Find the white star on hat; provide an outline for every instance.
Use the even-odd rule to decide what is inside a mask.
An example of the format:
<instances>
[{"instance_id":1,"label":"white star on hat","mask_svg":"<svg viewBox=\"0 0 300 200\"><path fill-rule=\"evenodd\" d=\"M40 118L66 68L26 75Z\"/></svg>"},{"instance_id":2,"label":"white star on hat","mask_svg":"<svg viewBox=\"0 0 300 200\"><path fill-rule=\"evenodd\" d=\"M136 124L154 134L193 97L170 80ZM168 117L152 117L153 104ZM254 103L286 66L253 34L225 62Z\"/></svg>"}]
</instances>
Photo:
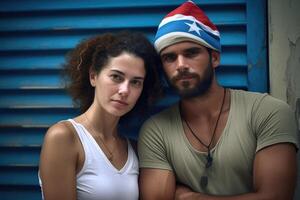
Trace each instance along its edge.
<instances>
[{"instance_id":1,"label":"white star on hat","mask_svg":"<svg viewBox=\"0 0 300 200\"><path fill-rule=\"evenodd\" d=\"M186 23L184 24L186 24L190 27L188 31L189 32L195 31L199 36L201 35L200 32L201 28L198 27L195 21L194 20L192 24Z\"/></svg>"}]
</instances>

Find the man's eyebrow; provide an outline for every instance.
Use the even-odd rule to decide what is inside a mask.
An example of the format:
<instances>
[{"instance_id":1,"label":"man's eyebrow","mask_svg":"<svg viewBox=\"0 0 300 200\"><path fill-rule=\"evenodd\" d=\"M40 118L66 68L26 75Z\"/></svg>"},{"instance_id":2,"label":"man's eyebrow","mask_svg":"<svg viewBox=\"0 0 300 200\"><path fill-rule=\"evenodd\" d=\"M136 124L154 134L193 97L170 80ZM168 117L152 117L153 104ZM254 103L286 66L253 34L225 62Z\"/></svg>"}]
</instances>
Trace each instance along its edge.
<instances>
[{"instance_id":1,"label":"man's eyebrow","mask_svg":"<svg viewBox=\"0 0 300 200\"><path fill-rule=\"evenodd\" d=\"M201 50L201 48L197 47L191 47L183 50L184 52L197 50Z\"/></svg>"},{"instance_id":2,"label":"man's eyebrow","mask_svg":"<svg viewBox=\"0 0 300 200\"><path fill-rule=\"evenodd\" d=\"M174 52L165 52L167 53L163 53L162 52L161 57L175 54Z\"/></svg>"},{"instance_id":3,"label":"man's eyebrow","mask_svg":"<svg viewBox=\"0 0 300 200\"><path fill-rule=\"evenodd\" d=\"M196 46L194 47L190 47L182 50L183 53L191 51L200 50L201 50L201 48ZM172 55L176 53L172 51L170 52L163 53L162 52L161 57L166 56Z\"/></svg>"}]
</instances>

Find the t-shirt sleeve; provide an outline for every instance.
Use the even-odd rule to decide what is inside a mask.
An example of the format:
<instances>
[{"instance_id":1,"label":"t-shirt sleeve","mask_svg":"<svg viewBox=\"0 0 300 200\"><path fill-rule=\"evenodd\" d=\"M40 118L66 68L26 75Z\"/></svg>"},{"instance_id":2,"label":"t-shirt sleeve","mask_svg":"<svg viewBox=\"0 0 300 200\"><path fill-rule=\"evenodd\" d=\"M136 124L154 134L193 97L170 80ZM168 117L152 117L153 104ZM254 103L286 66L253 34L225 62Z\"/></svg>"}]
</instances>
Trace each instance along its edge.
<instances>
[{"instance_id":1,"label":"t-shirt sleeve","mask_svg":"<svg viewBox=\"0 0 300 200\"><path fill-rule=\"evenodd\" d=\"M256 152L267 146L279 143L291 143L295 145L296 149L299 149L298 142L298 132L296 123L296 119L294 114L290 108L289 105L282 101L274 98L266 94L259 102L254 105L252 112L252 122L255 129L254 131L256 135L257 139L257 147Z\"/></svg>"},{"instance_id":2,"label":"t-shirt sleeve","mask_svg":"<svg viewBox=\"0 0 300 200\"><path fill-rule=\"evenodd\" d=\"M172 168L169 163L167 158L167 154L164 141L162 128L157 125L154 120L150 118L150 119L146 121L143 125L140 130L138 141L138 148L139 162L140 168L154 168L161 169L172 170Z\"/></svg>"}]
</instances>

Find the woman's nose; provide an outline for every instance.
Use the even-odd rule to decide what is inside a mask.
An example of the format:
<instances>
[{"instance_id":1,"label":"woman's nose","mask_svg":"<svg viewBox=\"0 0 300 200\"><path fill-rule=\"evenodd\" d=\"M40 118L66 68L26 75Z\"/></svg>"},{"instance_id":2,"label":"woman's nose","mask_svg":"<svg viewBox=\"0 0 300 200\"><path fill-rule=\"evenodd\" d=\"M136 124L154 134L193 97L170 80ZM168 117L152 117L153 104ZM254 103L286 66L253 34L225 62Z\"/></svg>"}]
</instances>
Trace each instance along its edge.
<instances>
[{"instance_id":1,"label":"woman's nose","mask_svg":"<svg viewBox=\"0 0 300 200\"><path fill-rule=\"evenodd\" d=\"M125 82L121 83L119 89L118 94L122 96L127 96L129 93L129 84L126 80Z\"/></svg>"}]
</instances>

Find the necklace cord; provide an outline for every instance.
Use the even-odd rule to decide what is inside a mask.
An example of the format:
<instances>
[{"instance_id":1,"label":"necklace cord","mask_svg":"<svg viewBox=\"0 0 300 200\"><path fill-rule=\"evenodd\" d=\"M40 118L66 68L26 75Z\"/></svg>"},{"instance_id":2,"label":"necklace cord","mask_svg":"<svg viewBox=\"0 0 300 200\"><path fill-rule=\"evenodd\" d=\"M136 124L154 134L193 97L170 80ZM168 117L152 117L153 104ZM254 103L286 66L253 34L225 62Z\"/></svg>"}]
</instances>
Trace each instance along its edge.
<instances>
[{"instance_id":1,"label":"necklace cord","mask_svg":"<svg viewBox=\"0 0 300 200\"><path fill-rule=\"evenodd\" d=\"M103 145L103 146L107 151L109 155L108 154L108 158L111 162L112 161L114 154L113 156L113 151L111 151L105 143L103 139L102 139L100 135L99 138L100 140ZM84 115L88 123L88 125L94 133L97 133L95 130L93 125L88 118L85 112Z\"/></svg>"},{"instance_id":2,"label":"necklace cord","mask_svg":"<svg viewBox=\"0 0 300 200\"><path fill-rule=\"evenodd\" d=\"M223 95L221 107L219 111L218 117L215 124L212 137L209 144L207 146L204 142L203 143L199 137L198 139L198 137L192 129L187 121L184 117L182 117L188 128L193 135L203 146L207 148L208 152L208 157L210 157L210 147L214 139L216 131L217 126L222 112L225 100L226 92L226 88L224 88L224 93Z\"/></svg>"}]
</instances>

